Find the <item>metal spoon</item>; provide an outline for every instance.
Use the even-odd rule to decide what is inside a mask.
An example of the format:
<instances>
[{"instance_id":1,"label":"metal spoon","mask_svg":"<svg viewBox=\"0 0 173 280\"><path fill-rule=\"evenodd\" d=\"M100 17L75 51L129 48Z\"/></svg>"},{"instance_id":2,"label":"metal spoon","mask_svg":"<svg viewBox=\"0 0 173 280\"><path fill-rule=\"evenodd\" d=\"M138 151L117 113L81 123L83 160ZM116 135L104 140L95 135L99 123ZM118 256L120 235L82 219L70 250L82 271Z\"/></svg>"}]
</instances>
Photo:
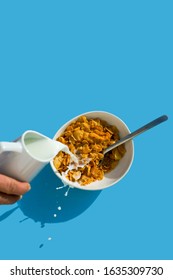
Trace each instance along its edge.
<instances>
[{"instance_id":1,"label":"metal spoon","mask_svg":"<svg viewBox=\"0 0 173 280\"><path fill-rule=\"evenodd\" d=\"M118 141L115 143L111 145L103 151L103 153L104 155L111 150L128 141L132 139L142 133L154 127L155 126L156 126L165 121L168 119L168 116L164 115L152 121L138 129L122 138Z\"/></svg>"}]
</instances>

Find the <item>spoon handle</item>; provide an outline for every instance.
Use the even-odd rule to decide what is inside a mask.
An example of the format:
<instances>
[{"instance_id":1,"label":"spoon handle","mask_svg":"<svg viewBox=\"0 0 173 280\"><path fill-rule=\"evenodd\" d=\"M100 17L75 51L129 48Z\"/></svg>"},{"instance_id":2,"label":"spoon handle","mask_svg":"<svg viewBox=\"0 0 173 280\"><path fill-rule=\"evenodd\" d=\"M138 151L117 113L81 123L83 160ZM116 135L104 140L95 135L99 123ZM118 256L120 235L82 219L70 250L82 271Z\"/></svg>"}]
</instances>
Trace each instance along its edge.
<instances>
[{"instance_id":1,"label":"spoon handle","mask_svg":"<svg viewBox=\"0 0 173 280\"><path fill-rule=\"evenodd\" d=\"M115 148L124 143L132 139L142 133L154 127L167 120L169 118L165 115L162 116L152 121L138 129L133 132L122 138L114 144L110 145L109 147L104 150L103 154L104 154Z\"/></svg>"}]
</instances>

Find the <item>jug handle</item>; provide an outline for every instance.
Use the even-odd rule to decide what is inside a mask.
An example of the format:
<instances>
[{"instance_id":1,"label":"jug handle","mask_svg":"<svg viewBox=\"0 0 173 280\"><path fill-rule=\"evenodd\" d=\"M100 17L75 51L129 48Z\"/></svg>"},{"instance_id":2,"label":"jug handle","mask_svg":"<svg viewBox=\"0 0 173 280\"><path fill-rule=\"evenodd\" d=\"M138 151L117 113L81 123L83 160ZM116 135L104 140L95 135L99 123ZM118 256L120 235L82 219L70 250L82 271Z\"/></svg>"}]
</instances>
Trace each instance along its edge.
<instances>
[{"instance_id":1,"label":"jug handle","mask_svg":"<svg viewBox=\"0 0 173 280\"><path fill-rule=\"evenodd\" d=\"M22 151L22 147L21 143L17 142L0 142L0 154L4 152L12 151L13 152L21 153Z\"/></svg>"}]
</instances>

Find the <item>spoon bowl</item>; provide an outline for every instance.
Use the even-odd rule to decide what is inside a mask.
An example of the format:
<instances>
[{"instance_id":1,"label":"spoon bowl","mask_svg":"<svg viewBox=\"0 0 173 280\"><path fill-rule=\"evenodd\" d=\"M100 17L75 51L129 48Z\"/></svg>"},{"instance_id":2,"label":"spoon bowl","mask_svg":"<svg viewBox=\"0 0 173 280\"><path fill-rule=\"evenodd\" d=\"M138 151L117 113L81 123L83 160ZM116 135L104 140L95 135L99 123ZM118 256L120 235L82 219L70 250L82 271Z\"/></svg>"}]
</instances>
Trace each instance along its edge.
<instances>
[{"instance_id":1,"label":"spoon bowl","mask_svg":"<svg viewBox=\"0 0 173 280\"><path fill-rule=\"evenodd\" d=\"M158 125L167 120L169 116L163 115L158 118L152 121L141 127L133 132L128 134L115 143L111 145L103 151L103 153L104 155L110 151L127 142L131 140L135 137ZM100 161L102 162L104 159L104 158Z\"/></svg>"}]
</instances>

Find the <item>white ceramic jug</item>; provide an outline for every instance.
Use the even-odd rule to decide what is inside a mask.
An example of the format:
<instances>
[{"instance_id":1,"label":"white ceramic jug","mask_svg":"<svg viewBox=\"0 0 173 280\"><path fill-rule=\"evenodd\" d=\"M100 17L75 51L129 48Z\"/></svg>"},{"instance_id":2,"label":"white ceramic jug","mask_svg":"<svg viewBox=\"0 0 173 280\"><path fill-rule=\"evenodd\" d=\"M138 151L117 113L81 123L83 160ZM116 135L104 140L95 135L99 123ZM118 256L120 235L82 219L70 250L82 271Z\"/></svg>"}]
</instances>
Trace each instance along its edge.
<instances>
[{"instance_id":1,"label":"white ceramic jug","mask_svg":"<svg viewBox=\"0 0 173 280\"><path fill-rule=\"evenodd\" d=\"M50 162L60 150L67 152L67 146L59 142L53 140L35 131L29 130L21 134L23 135L13 142L0 142L0 173L14 178L21 181L31 181L46 164Z\"/></svg>"}]
</instances>

